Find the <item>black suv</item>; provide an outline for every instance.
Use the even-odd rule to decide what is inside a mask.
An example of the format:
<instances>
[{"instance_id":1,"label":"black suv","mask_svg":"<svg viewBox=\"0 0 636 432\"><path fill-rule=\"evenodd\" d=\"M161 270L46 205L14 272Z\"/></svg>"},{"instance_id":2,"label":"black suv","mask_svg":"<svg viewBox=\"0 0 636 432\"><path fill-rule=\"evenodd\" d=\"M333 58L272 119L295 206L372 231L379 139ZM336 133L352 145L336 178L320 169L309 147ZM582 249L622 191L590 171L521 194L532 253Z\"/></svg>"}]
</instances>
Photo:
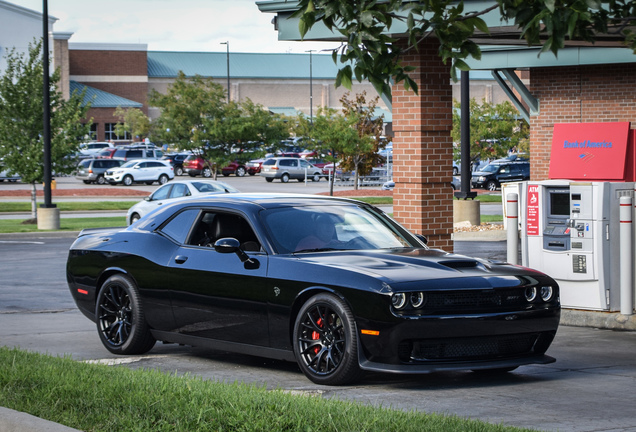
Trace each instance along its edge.
<instances>
[{"instance_id":1,"label":"black suv","mask_svg":"<svg viewBox=\"0 0 636 432\"><path fill-rule=\"evenodd\" d=\"M495 191L503 183L527 180L530 180L530 163L526 161L493 161L480 170L472 173L472 188L485 188L491 191Z\"/></svg>"}]
</instances>

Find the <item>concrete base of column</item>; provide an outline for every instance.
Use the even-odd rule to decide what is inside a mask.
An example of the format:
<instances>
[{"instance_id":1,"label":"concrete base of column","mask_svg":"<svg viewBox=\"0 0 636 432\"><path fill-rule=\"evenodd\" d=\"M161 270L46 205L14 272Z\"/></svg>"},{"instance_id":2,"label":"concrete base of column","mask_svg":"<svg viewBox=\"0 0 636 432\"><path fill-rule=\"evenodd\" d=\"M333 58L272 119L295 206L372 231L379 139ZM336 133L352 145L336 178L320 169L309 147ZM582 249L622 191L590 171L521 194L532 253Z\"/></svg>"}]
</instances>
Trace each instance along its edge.
<instances>
[{"instance_id":1,"label":"concrete base of column","mask_svg":"<svg viewBox=\"0 0 636 432\"><path fill-rule=\"evenodd\" d=\"M456 223L468 221L472 225L480 225L480 201L476 200L453 200L453 223Z\"/></svg>"},{"instance_id":2,"label":"concrete base of column","mask_svg":"<svg viewBox=\"0 0 636 432\"><path fill-rule=\"evenodd\" d=\"M37 210L37 225L39 230L60 230L60 212L59 208L55 207L46 208L44 207L39 207Z\"/></svg>"}]
</instances>

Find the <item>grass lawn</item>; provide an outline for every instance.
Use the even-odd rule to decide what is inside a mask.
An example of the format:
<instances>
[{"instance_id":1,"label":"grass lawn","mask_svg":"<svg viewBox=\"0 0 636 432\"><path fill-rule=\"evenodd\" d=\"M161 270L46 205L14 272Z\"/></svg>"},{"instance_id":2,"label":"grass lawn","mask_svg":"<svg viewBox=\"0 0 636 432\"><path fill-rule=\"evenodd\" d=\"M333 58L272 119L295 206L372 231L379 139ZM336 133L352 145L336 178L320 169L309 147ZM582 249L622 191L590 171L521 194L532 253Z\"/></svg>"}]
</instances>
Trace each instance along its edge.
<instances>
[{"instance_id":1,"label":"grass lawn","mask_svg":"<svg viewBox=\"0 0 636 432\"><path fill-rule=\"evenodd\" d=\"M291 394L282 390L272 390L239 383L229 384L207 381L197 377L167 374L154 370L134 370L121 366L108 366L76 362L69 358L63 358L0 347L0 400L5 407L24 412L85 431L95 432L138 431L316 431L397 431L401 432L418 431L437 432L460 431L490 432L527 430L449 416L372 407L352 402Z\"/></svg>"}]
</instances>

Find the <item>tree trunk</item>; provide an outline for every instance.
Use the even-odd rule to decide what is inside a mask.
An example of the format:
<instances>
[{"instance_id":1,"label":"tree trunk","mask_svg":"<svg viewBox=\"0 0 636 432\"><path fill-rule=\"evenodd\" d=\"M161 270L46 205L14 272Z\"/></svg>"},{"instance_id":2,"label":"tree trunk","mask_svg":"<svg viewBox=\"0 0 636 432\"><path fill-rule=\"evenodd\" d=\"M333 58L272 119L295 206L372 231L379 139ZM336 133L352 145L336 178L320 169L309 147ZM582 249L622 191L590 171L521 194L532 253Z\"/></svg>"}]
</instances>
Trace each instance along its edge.
<instances>
[{"instance_id":1,"label":"tree trunk","mask_svg":"<svg viewBox=\"0 0 636 432\"><path fill-rule=\"evenodd\" d=\"M33 219L37 219L37 202L36 183L34 182L32 183L31 198L31 218Z\"/></svg>"}]
</instances>

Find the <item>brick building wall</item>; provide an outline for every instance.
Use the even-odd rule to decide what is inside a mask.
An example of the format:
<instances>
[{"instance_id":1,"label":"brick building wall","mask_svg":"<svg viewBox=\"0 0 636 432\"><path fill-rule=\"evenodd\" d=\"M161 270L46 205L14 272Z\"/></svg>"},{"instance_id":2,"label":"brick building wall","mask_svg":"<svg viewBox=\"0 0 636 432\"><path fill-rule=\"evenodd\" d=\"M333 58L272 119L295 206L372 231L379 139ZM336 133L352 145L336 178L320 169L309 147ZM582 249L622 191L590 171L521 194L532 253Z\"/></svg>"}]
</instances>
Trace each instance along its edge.
<instances>
[{"instance_id":1,"label":"brick building wall","mask_svg":"<svg viewBox=\"0 0 636 432\"><path fill-rule=\"evenodd\" d=\"M419 94L415 94L412 90L404 90L402 82L393 86L394 176L395 185L393 210L395 219L413 232L426 235L430 246L452 252L453 210L453 196L450 184L452 171L452 141L450 132L452 128L452 90L449 66L442 63L438 53L439 43L432 39L426 39L415 53L403 57L403 66L412 65L417 68L411 76L418 84Z\"/></svg>"},{"instance_id":2,"label":"brick building wall","mask_svg":"<svg viewBox=\"0 0 636 432\"><path fill-rule=\"evenodd\" d=\"M530 72L530 92L540 100L540 115L531 117L530 126L531 178L535 180L543 180L548 178L553 128L555 123L615 122L632 121L632 128L636 128L636 64L621 64L567 67L533 68Z\"/></svg>"}]
</instances>

